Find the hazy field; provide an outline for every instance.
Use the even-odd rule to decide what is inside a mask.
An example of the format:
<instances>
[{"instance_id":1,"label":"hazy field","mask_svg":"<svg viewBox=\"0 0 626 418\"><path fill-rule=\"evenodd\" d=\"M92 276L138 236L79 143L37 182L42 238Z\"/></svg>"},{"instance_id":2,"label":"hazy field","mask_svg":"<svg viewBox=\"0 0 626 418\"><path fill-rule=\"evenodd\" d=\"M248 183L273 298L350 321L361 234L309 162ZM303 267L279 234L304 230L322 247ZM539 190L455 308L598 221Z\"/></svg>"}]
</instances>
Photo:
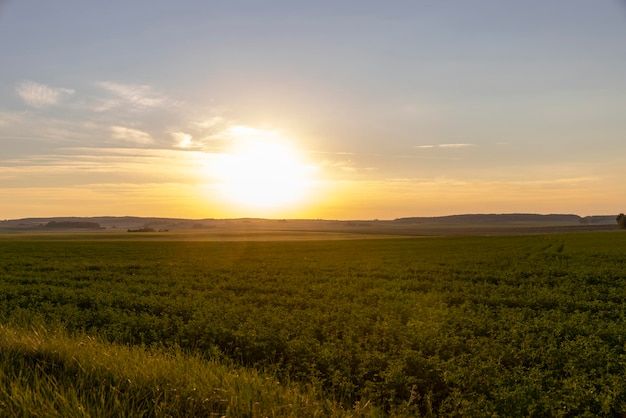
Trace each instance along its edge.
<instances>
[{"instance_id":1,"label":"hazy field","mask_svg":"<svg viewBox=\"0 0 626 418\"><path fill-rule=\"evenodd\" d=\"M401 218L393 220L365 220L281 219L187 219L132 217L44 218L34 218L0 221L0 239L7 235L36 234L43 238L55 233L59 239L63 233L70 234L73 240L79 233L98 239L145 239L163 238L173 240L252 240L327 239L385 235L390 236L456 236L479 235L515 235L603 231L616 230L617 226L614 215L581 217L576 215L497 214L469 214L438 217L414 218ZM45 226L57 222L92 223L98 229L62 228ZM128 237L126 230L136 230L142 228L150 228L156 232L132 234Z\"/></svg>"},{"instance_id":2,"label":"hazy field","mask_svg":"<svg viewBox=\"0 0 626 418\"><path fill-rule=\"evenodd\" d=\"M0 242L0 274L1 366L0 412L25 415L57 410L57 415L144 414L148 416L224 415L235 416L391 415L526 416L620 416L626 413L626 233L617 232L491 237L432 237L393 239L319 239L325 237L354 238L350 235L307 234L304 240L295 233L256 232L257 239L209 241L188 238L194 234L107 234L4 235Z\"/></svg>"},{"instance_id":3,"label":"hazy field","mask_svg":"<svg viewBox=\"0 0 626 418\"><path fill-rule=\"evenodd\" d=\"M301 231L233 230L201 231L182 231L138 233L117 232L113 231L91 232L68 231L15 233L11 234L0 234L0 241L171 241L209 241L216 242L239 241L325 241L341 240L395 238L404 237L396 235L379 233L364 233Z\"/></svg>"}]
</instances>

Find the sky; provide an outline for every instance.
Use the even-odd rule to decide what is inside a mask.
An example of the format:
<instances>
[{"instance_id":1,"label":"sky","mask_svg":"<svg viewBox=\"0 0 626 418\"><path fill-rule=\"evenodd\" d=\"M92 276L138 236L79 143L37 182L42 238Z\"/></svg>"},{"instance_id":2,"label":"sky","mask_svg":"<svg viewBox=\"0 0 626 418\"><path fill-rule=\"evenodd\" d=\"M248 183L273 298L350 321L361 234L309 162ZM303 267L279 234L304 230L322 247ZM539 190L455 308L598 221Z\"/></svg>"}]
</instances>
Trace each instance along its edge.
<instances>
[{"instance_id":1,"label":"sky","mask_svg":"<svg viewBox=\"0 0 626 418\"><path fill-rule=\"evenodd\" d=\"M58 216L149 216L195 218L265 217L274 218L375 219L472 213L573 213L585 216L626 212L626 194L622 188L626 171L626 2L618 0L394 0L387 2L369 0L319 1L107 0L0 0L0 219Z\"/></svg>"}]
</instances>

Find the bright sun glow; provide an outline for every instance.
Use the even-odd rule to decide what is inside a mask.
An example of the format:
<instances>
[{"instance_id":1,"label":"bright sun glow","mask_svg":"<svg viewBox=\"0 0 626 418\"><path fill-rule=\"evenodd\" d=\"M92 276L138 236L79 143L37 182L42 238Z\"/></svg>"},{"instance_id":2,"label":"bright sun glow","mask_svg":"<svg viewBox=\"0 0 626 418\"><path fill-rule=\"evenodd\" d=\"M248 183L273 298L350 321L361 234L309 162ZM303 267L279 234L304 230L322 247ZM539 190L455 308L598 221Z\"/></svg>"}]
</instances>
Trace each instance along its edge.
<instances>
[{"instance_id":1,"label":"bright sun glow","mask_svg":"<svg viewBox=\"0 0 626 418\"><path fill-rule=\"evenodd\" d=\"M219 178L223 193L230 200L237 204L256 209L282 208L300 202L307 194L309 167L306 166L288 140L275 131L269 131L239 126L229 128L229 134L231 145L230 149L222 155L216 167L216 174Z\"/></svg>"}]
</instances>

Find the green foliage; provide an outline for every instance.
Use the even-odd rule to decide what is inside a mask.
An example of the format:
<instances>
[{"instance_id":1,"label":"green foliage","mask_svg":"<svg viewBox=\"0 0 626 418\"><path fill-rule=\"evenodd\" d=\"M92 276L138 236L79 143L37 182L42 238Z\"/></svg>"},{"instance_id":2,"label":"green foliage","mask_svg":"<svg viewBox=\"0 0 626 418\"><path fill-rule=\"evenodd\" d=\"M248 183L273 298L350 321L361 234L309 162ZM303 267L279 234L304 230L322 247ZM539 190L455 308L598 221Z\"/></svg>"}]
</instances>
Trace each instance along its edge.
<instances>
[{"instance_id":1,"label":"green foliage","mask_svg":"<svg viewBox=\"0 0 626 418\"><path fill-rule=\"evenodd\" d=\"M195 355L185 355L178 349L148 349L141 347L128 347L100 342L85 335L69 336L61 331L53 332L40 328L25 332L0 326L0 375L4 384L0 384L0 413L5 416L67 417L144 416L156 417L251 416L340 416L348 415L337 404L324 400L312 389L299 390L295 387L281 385L271 377L216 361L206 361ZM351 411L350 415L364 416L367 408Z\"/></svg>"},{"instance_id":2,"label":"green foliage","mask_svg":"<svg viewBox=\"0 0 626 418\"><path fill-rule=\"evenodd\" d=\"M616 219L617 223L620 228L626 229L626 216L622 213L620 213L617 217Z\"/></svg>"},{"instance_id":3,"label":"green foliage","mask_svg":"<svg viewBox=\"0 0 626 418\"><path fill-rule=\"evenodd\" d=\"M626 238L617 232L542 236L436 238L298 242L66 241L0 241L0 321L20 327L39 322L57 324L72 333L86 333L118 343L168 349L173 347L211 359L259 370L281 380L311 385L349 410L371 404L391 415L410 416L452 415L465 416L617 416L626 413L626 308Z\"/></svg>"}]
</instances>

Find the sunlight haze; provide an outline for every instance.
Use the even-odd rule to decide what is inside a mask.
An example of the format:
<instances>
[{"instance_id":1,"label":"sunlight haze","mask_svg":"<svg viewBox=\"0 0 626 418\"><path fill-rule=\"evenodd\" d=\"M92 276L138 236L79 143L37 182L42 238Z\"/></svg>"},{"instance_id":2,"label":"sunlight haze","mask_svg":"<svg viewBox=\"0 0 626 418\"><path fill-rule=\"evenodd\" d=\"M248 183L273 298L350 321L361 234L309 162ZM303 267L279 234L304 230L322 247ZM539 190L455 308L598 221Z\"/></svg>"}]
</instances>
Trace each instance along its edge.
<instances>
[{"instance_id":1,"label":"sunlight haze","mask_svg":"<svg viewBox=\"0 0 626 418\"><path fill-rule=\"evenodd\" d=\"M626 3L612 0L500 1L496 0L292 2L282 1L109 1L105 2L0 0L0 202L0 219L47 216L150 216L203 218L265 217L270 218L382 219L467 213L539 213L612 214L626 211L626 195L621 189L626 171L626 154L622 151L626 129Z\"/></svg>"}]
</instances>

